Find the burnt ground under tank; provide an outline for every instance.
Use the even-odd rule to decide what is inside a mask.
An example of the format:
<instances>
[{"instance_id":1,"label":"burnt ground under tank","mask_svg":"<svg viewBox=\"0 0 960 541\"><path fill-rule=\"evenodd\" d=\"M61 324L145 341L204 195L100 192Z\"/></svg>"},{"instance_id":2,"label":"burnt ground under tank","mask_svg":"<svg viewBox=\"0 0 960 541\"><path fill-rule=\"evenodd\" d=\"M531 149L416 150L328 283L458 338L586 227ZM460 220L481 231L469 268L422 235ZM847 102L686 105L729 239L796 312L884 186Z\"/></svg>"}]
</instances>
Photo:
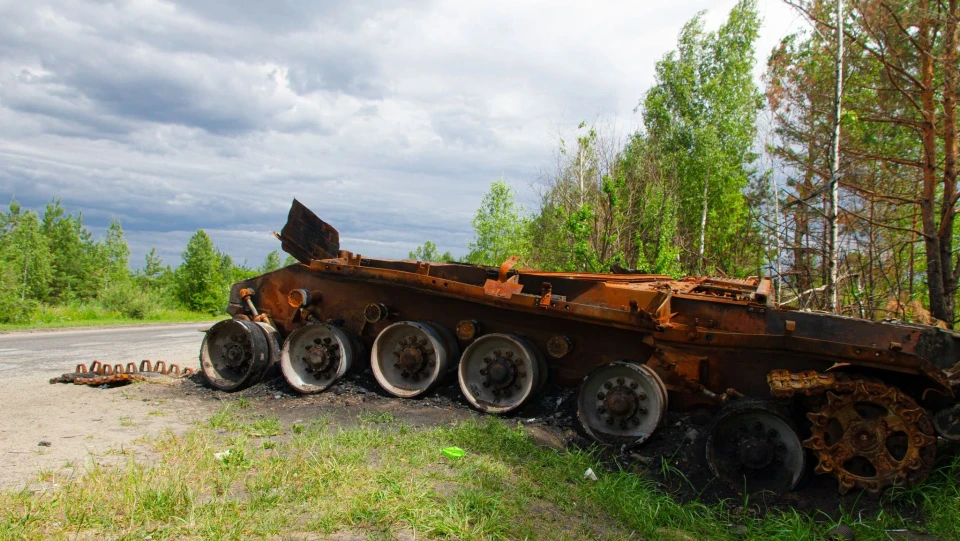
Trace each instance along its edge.
<instances>
[{"instance_id":1,"label":"burnt ground under tank","mask_svg":"<svg viewBox=\"0 0 960 541\"><path fill-rule=\"evenodd\" d=\"M797 489L787 494L759 493L745 498L743 491L712 478L700 457L700 442L711 416L705 412L679 413L669 412L663 424L647 442L632 449L597 444L583 433L576 415L576 389L548 383L538 397L513 414L493 417L511 425L523 424L538 443L560 450L593 450L610 469L621 468L654 480L661 489L681 501L696 500L708 505L724 505L734 514L764 514L771 510L791 508L826 521L838 521L842 509L853 515L874 515L882 509L891 509L912 522L921 523L919 509L911 502L883 497L878 499L865 493L838 494L836 478L811 473L816 459L808 456L808 473ZM462 396L454 374L450 374L439 386L425 395L411 399L396 398L381 389L368 366L361 371L354 370L323 393L303 396L290 387L274 366L258 384L238 392L228 393L211 388L201 372L183 382L184 393L222 400L255 399L265 414L274 415L285 421L308 420L304 415L313 412L331 414L343 424L355 422L357 414L364 410L389 411L396 419L414 426L435 426L463 420L490 417L474 410ZM937 456L954 456L960 445L941 441Z\"/></svg>"}]
</instances>

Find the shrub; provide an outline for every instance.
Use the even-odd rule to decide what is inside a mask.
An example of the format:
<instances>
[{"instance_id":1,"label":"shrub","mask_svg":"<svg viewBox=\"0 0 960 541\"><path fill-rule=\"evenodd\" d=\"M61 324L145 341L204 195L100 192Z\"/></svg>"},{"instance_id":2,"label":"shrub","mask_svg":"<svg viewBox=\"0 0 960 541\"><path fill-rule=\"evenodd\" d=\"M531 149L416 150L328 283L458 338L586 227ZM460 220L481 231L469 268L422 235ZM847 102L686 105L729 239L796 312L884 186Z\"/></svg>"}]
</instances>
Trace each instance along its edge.
<instances>
[{"instance_id":1,"label":"shrub","mask_svg":"<svg viewBox=\"0 0 960 541\"><path fill-rule=\"evenodd\" d=\"M125 317L135 319L146 319L160 309L163 300L157 294L146 288L139 287L131 280L121 280L108 285L100 295L100 300L106 309L117 312Z\"/></svg>"}]
</instances>

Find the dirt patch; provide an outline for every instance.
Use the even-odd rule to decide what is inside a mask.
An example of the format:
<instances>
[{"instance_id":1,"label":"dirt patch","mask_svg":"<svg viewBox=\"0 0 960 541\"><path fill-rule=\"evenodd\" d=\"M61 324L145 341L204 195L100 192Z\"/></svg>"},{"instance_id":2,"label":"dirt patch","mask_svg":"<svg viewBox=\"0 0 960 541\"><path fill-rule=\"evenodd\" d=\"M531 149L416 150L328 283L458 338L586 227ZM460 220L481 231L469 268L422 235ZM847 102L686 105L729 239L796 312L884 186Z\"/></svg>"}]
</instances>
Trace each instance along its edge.
<instances>
[{"instance_id":1,"label":"dirt patch","mask_svg":"<svg viewBox=\"0 0 960 541\"><path fill-rule=\"evenodd\" d=\"M142 460L153 460L151 449L141 441L145 437L158 436L166 430L181 432L189 428L194 421L209 416L215 405L186 397L179 382L175 385L137 384L120 388L104 389L62 384L51 385L42 375L0 380L0 414L3 418L0 428L0 489L43 489L45 473L72 475L80 474L95 463L102 465L114 464L133 454Z\"/></svg>"}]
</instances>

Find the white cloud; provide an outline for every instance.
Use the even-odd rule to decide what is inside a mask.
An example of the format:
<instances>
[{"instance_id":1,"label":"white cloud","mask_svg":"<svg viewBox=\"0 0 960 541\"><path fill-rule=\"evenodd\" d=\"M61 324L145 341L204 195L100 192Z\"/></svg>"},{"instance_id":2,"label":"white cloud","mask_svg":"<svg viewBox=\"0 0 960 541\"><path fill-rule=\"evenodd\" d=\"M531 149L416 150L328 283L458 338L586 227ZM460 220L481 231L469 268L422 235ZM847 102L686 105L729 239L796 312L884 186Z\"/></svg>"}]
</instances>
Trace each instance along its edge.
<instances>
[{"instance_id":1,"label":"white cloud","mask_svg":"<svg viewBox=\"0 0 960 541\"><path fill-rule=\"evenodd\" d=\"M206 228L223 250L256 264L277 243L269 234L282 226L290 200L296 196L342 231L344 247L374 256L399 257L428 238L456 255L466 253L472 214L491 181L503 175L534 204L529 186L548 163L558 133L599 115L616 117L621 130L634 130L641 120L632 111L653 80L653 63L672 47L682 24L702 9L709 9L708 25L719 25L735 2L679 1L668 4L635 2L428 2L397 6L392 2L285 2L186 0L182 3L136 0L125 2L0 2L0 188L34 208L56 196L70 209L83 209L86 222L101 228L115 215L123 221L136 263L153 244L168 263L176 263L187 237L198 228ZM766 20L757 50L761 63L775 42L797 24L797 19L781 2L766 0L759 5Z\"/></svg>"}]
</instances>

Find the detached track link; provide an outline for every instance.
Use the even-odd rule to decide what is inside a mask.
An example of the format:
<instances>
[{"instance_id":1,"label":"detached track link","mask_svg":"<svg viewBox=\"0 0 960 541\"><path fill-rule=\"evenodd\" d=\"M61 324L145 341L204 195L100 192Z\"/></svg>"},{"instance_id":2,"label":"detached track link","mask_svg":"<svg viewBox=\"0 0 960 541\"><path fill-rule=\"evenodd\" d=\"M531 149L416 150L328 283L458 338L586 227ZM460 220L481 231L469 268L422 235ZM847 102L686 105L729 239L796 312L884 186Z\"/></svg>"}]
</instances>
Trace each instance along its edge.
<instances>
[{"instance_id":1,"label":"detached track link","mask_svg":"<svg viewBox=\"0 0 960 541\"><path fill-rule=\"evenodd\" d=\"M845 493L852 489L862 489L876 495L891 486L910 486L926 478L933 466L936 453L936 440L931 416L910 397L895 387L872 381L852 378L838 378L838 374L809 372L793 374L784 370L776 370L767 375L772 394L779 398L790 398L799 393L806 396L825 395L826 403L817 411L806 413L811 425L811 437L803 442L803 446L812 450L819 460L815 474L833 473L838 479L840 492Z\"/></svg>"},{"instance_id":2,"label":"detached track link","mask_svg":"<svg viewBox=\"0 0 960 541\"><path fill-rule=\"evenodd\" d=\"M154 376L161 375L176 377L184 377L192 375L196 372L190 368L181 368L176 363L167 365L165 361L159 360L155 364L148 360L142 360L139 367L134 363L108 365L96 360L88 367L84 364L78 364L73 373L66 373L59 377L50 379L49 383L71 383L79 385L89 385L93 386L125 384L135 381L142 381Z\"/></svg>"}]
</instances>

